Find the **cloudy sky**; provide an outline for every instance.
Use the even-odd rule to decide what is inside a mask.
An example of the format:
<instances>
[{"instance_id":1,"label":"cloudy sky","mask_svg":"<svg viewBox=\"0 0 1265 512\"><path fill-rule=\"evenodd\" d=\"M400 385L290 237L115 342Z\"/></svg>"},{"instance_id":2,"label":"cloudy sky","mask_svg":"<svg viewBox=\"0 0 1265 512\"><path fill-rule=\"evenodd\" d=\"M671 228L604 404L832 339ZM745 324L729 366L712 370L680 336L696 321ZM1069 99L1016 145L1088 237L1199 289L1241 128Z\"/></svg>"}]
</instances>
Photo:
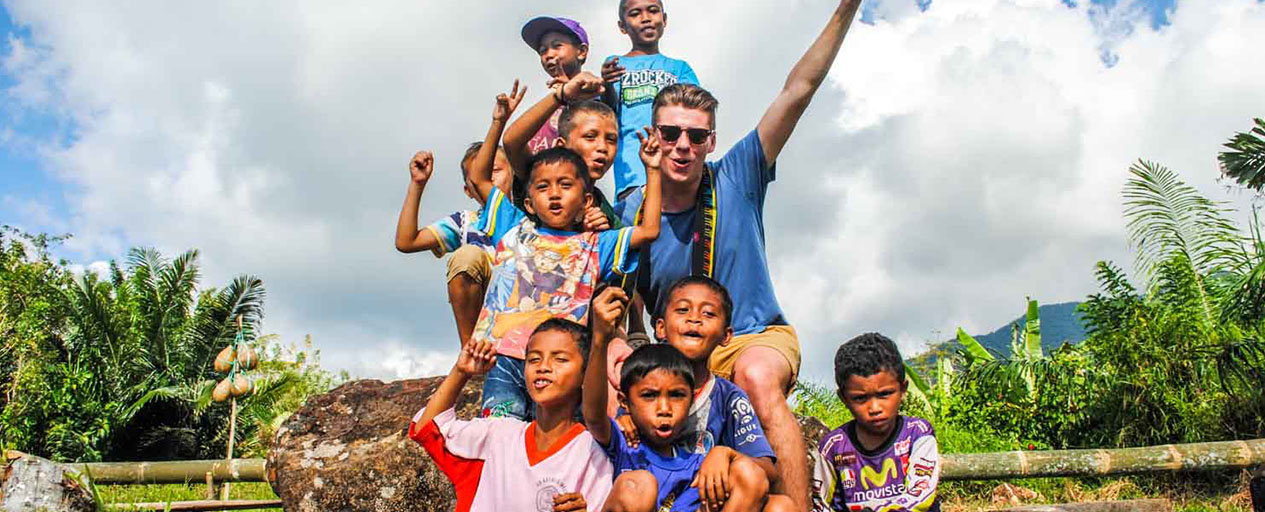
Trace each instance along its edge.
<instances>
[{"instance_id":1,"label":"cloudy sky","mask_svg":"<svg viewBox=\"0 0 1265 512\"><path fill-rule=\"evenodd\" d=\"M438 172L421 207L425 222L468 204L459 187L458 156L485 132L494 96L521 77L532 100L542 96L545 74L517 33L525 19L547 12L584 22L593 40L589 70L629 45L615 27L615 1L473 2L467 0L132 2L5 0L0 18L0 124L0 222L31 231L75 234L59 254L83 266L124 256L130 246L154 246L168 254L199 247L207 285L221 284L240 272L259 275L269 288L266 329L294 342L311 333L325 366L361 376L392 378L442 373L458 344L443 288L443 263L427 255L401 255L393 249L394 224L408 179L406 162L418 148L436 151ZM1141 157L1165 164L1210 196L1248 209L1252 199L1218 184L1215 157L1220 143L1265 113L1265 4L1260 0L934 0L868 0L831 73L783 154L766 212L770 262L783 307L801 333L807 377L826 380L834 347L850 336L875 329L897 338L907 353L962 326L971 332L991 331L1022 311L1025 294L1047 303L1077 300L1094 291L1093 264L1101 259L1130 263L1118 194L1130 163ZM688 60L721 102L717 129L722 150L750 130L836 4L827 0L672 0L663 53Z\"/></svg>"}]
</instances>

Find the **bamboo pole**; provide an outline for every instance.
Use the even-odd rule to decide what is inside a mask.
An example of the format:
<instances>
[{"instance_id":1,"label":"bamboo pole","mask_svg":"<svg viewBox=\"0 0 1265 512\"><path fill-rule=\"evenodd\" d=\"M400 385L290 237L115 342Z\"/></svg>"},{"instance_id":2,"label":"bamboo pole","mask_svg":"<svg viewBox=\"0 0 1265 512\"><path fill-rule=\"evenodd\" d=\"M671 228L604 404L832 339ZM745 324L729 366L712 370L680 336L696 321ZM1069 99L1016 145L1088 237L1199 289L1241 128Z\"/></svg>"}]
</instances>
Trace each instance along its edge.
<instances>
[{"instance_id":1,"label":"bamboo pole","mask_svg":"<svg viewBox=\"0 0 1265 512\"><path fill-rule=\"evenodd\" d=\"M266 482L265 459L236 459L229 461L216 459L209 460L166 461L158 462L112 462L68 464L71 468L86 474L90 474L94 483L101 485L118 485L197 482L209 473L216 482Z\"/></svg>"},{"instance_id":2,"label":"bamboo pole","mask_svg":"<svg viewBox=\"0 0 1265 512\"><path fill-rule=\"evenodd\" d=\"M111 504L110 507L130 510L143 509L141 510L200 511L229 510L241 510L271 508L278 508L282 506L282 500L277 499L273 500L209 500L174 502L121 503Z\"/></svg>"},{"instance_id":3,"label":"bamboo pole","mask_svg":"<svg viewBox=\"0 0 1265 512\"><path fill-rule=\"evenodd\" d=\"M1045 477L1101 476L1150 472L1219 470L1250 468L1265 463L1265 438L1256 440L1198 443L1117 449L1026 451L946 455L941 477L945 480L978 480Z\"/></svg>"},{"instance_id":4,"label":"bamboo pole","mask_svg":"<svg viewBox=\"0 0 1265 512\"><path fill-rule=\"evenodd\" d=\"M229 428L227 447L227 452L225 460L231 461L233 458L233 452L235 441L235 431L237 411L236 397L231 397ZM230 483L226 481L222 484L221 495L221 500L228 500L230 491ZM242 316L239 314L236 318L238 333L239 338L242 332ZM234 345L234 354L243 349L238 345L235 338ZM235 370L237 366L236 360L231 364ZM230 377L232 376L232 372L230 372Z\"/></svg>"},{"instance_id":5,"label":"bamboo pole","mask_svg":"<svg viewBox=\"0 0 1265 512\"><path fill-rule=\"evenodd\" d=\"M1172 510L1172 505L1167 499L1143 499L1137 500L1086 502L1079 503L1026 505L1012 508L998 509L994 512L1143 512L1166 512Z\"/></svg>"}]
</instances>

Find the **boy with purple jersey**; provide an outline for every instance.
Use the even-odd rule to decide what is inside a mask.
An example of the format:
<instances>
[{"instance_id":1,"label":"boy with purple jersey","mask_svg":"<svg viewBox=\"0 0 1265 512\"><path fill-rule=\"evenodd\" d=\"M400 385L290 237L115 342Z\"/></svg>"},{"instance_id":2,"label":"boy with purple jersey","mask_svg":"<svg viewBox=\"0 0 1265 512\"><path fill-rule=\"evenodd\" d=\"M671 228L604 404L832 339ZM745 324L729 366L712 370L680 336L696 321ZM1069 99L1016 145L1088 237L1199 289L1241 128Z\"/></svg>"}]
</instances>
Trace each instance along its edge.
<instances>
[{"instance_id":1,"label":"boy with purple jersey","mask_svg":"<svg viewBox=\"0 0 1265 512\"><path fill-rule=\"evenodd\" d=\"M814 472L814 511L938 512L940 508L936 493L941 466L934 430L927 420L898 414L907 387L903 361L894 341L878 333L868 333L856 337L840 346L834 358L838 395L855 419L824 435L819 445L819 455Z\"/></svg>"}]
</instances>

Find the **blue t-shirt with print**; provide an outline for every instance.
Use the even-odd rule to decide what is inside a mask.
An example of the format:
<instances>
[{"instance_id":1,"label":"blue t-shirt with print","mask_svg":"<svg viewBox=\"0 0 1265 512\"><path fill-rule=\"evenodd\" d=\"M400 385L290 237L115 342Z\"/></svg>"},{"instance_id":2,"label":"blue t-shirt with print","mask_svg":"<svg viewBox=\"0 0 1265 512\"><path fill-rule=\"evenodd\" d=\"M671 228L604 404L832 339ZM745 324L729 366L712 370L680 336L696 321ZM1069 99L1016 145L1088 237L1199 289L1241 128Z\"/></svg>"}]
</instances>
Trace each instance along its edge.
<instances>
[{"instance_id":1,"label":"blue t-shirt with print","mask_svg":"<svg viewBox=\"0 0 1265 512\"><path fill-rule=\"evenodd\" d=\"M659 54L635 56L618 56L619 64L625 68L625 73L619 81L613 85L615 104L611 105L617 114L620 130L619 152L613 167L617 196L627 189L646 184L645 170L639 156L640 142L636 132L652 124L652 105L655 97L662 88L676 83L699 84L697 77L689 64L682 60L670 58ZM616 56L606 58L607 62Z\"/></svg>"},{"instance_id":2,"label":"blue t-shirt with print","mask_svg":"<svg viewBox=\"0 0 1265 512\"><path fill-rule=\"evenodd\" d=\"M767 457L775 462L775 456L747 394L733 382L720 377L713 377L703 388L691 406L682 442L685 448L704 455L717 445L726 446L744 455L754 458Z\"/></svg>"},{"instance_id":3,"label":"blue t-shirt with print","mask_svg":"<svg viewBox=\"0 0 1265 512\"><path fill-rule=\"evenodd\" d=\"M775 179L775 166L766 166L764 153L757 131L753 129L718 161L707 164L714 174L717 205L717 223L715 237L713 278L727 288L731 296L735 297L732 324L736 335L757 333L772 325L786 325L786 321L775 294L768 268L763 220L763 210L768 184ZM698 207L684 212L662 214L660 235L649 247L649 267L639 271L638 289L651 313L660 311L670 284L691 274L694 219ZM644 186L628 196L614 208L628 226L632 224L644 198Z\"/></svg>"},{"instance_id":4,"label":"blue t-shirt with print","mask_svg":"<svg viewBox=\"0 0 1265 512\"><path fill-rule=\"evenodd\" d=\"M627 471L640 470L649 471L655 478L659 486L655 510L686 511L692 512L700 509L700 499L697 488L690 486L706 455L681 448L674 448L674 455L670 457L659 454L643 442L636 447L629 447L626 438L612 418L611 423L611 437L608 444L603 446L614 467L615 477Z\"/></svg>"}]
</instances>

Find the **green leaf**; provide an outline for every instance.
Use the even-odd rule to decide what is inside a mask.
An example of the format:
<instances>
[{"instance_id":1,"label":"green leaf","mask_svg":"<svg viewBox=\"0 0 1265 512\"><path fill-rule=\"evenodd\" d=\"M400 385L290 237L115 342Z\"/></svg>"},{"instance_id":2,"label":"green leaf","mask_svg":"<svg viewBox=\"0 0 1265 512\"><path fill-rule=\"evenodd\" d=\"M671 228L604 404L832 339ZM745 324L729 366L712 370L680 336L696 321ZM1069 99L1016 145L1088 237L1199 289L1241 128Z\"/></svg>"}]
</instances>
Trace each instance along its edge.
<instances>
[{"instance_id":1,"label":"green leaf","mask_svg":"<svg viewBox=\"0 0 1265 512\"><path fill-rule=\"evenodd\" d=\"M957 339L964 349L964 354L967 359L972 362L985 361L992 361L997 359L990 353L976 340L959 327L957 333Z\"/></svg>"},{"instance_id":2,"label":"green leaf","mask_svg":"<svg viewBox=\"0 0 1265 512\"><path fill-rule=\"evenodd\" d=\"M1222 173L1242 186L1261 192L1265 190L1265 119L1255 118L1253 122L1255 126L1249 131L1236 134L1223 146L1229 150L1221 153L1218 157Z\"/></svg>"},{"instance_id":3,"label":"green leaf","mask_svg":"<svg viewBox=\"0 0 1265 512\"><path fill-rule=\"evenodd\" d=\"M1025 348L1028 358L1033 360L1042 358L1043 354L1039 313L1039 306L1036 300L1028 299L1024 333L1025 339Z\"/></svg>"}]
</instances>

